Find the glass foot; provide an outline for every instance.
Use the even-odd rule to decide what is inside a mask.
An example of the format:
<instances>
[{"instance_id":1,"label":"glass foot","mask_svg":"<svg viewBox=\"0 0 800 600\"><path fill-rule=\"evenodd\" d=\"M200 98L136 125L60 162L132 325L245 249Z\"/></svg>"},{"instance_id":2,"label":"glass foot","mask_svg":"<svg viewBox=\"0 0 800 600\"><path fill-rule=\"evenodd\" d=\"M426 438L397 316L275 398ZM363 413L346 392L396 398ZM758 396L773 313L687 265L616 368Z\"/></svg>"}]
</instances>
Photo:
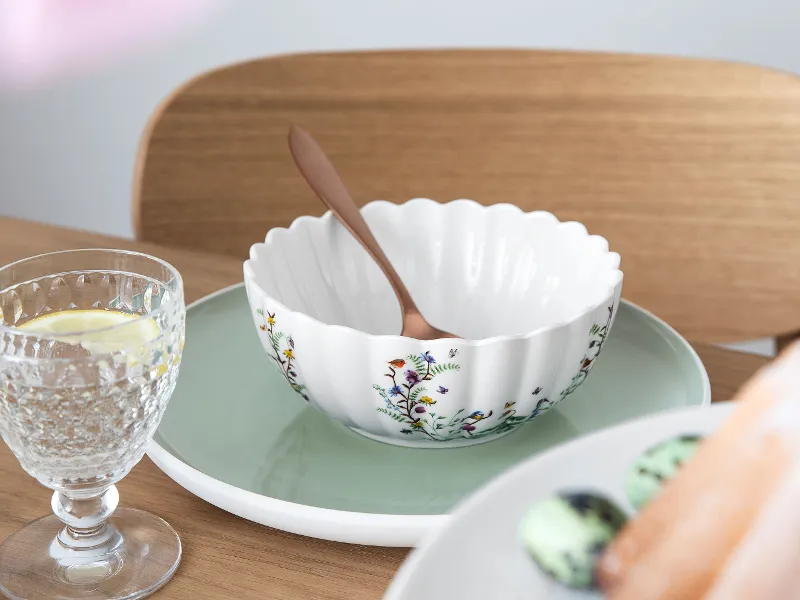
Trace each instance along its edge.
<instances>
[{"instance_id":1,"label":"glass foot","mask_svg":"<svg viewBox=\"0 0 800 600\"><path fill-rule=\"evenodd\" d=\"M0 545L0 591L13 600L132 600L146 597L162 587L172 576L178 567L181 556L181 542L175 531L163 520L149 513L134 509L118 508L108 521L100 543L90 547L71 548L64 545L64 522L52 515L38 519L10 536Z\"/></svg>"}]
</instances>

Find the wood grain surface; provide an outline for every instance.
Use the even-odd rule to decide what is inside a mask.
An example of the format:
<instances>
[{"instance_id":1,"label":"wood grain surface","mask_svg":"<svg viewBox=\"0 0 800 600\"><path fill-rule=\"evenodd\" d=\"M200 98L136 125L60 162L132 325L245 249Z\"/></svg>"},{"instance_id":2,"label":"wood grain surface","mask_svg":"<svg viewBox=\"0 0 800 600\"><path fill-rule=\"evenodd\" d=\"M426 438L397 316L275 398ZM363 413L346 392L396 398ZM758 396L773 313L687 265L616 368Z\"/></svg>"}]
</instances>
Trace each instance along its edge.
<instances>
[{"instance_id":1,"label":"wood grain surface","mask_svg":"<svg viewBox=\"0 0 800 600\"><path fill-rule=\"evenodd\" d=\"M383 199L398 202L423 195L441 201L465 197L485 203L510 202L529 210L550 210L563 220L580 220L622 254L625 297L658 314L691 339L712 342L759 338L800 330L800 102L800 79L792 75L742 64L679 58L569 52L483 50L379 52L282 56L236 65L204 75L182 87L156 112L142 142L133 206L139 239L245 257L249 246L274 226L286 226L297 216L324 212L292 164L285 139L292 120L306 127L326 149L358 201Z\"/></svg>"},{"instance_id":2,"label":"wood grain surface","mask_svg":"<svg viewBox=\"0 0 800 600\"><path fill-rule=\"evenodd\" d=\"M151 511L168 520L181 535L185 551L182 563L174 579L153 597L160 599L193 600L379 600L408 550L357 546L327 542L285 533L245 521L218 509L191 495L164 474L146 457L119 485L122 505ZM71 248L114 247L150 252L171 262L183 273L189 302L241 279L241 262L235 259L135 242L8 219L0 219L0 264L44 252ZM0 445L0 540L36 517L49 513L50 492L24 473L5 445ZM737 387L767 360L762 358L698 344L697 348L709 371L714 399L729 399Z\"/></svg>"}]
</instances>

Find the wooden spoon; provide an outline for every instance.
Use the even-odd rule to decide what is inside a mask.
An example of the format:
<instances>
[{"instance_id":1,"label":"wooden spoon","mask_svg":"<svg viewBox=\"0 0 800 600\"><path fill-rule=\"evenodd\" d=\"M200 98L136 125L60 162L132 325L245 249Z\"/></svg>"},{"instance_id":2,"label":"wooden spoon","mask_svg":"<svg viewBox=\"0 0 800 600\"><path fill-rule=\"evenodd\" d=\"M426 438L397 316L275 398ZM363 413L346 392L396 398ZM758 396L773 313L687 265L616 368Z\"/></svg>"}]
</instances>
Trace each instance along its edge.
<instances>
[{"instance_id":1,"label":"wooden spoon","mask_svg":"<svg viewBox=\"0 0 800 600\"><path fill-rule=\"evenodd\" d=\"M292 125L289 132L289 147L297 167L315 193L372 257L387 277L399 301L403 315L402 336L424 340L459 337L431 326L423 317L399 276L377 242L355 203L335 169L321 148L309 133L296 125Z\"/></svg>"}]
</instances>

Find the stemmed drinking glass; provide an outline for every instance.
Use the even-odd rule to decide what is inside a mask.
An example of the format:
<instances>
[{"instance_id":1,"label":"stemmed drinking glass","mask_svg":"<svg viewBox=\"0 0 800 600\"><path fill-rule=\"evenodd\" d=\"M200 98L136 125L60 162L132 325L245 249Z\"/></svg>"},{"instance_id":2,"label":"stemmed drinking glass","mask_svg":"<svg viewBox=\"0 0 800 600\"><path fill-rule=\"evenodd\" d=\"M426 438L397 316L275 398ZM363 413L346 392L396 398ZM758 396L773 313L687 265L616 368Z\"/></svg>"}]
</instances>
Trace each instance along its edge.
<instances>
[{"instance_id":1,"label":"stemmed drinking glass","mask_svg":"<svg viewBox=\"0 0 800 600\"><path fill-rule=\"evenodd\" d=\"M0 433L25 470L53 492L53 515L40 518L8 537L0 548L0 590L11 598L61 600L108 600L141 598L160 588L174 574L181 557L181 543L175 531L160 518L139 510L117 508L119 496L115 486L141 458L162 417L176 382L184 338L185 310L181 277L172 266L152 256L117 250L79 250L54 253L28 259L0 268Z\"/></svg>"}]
</instances>

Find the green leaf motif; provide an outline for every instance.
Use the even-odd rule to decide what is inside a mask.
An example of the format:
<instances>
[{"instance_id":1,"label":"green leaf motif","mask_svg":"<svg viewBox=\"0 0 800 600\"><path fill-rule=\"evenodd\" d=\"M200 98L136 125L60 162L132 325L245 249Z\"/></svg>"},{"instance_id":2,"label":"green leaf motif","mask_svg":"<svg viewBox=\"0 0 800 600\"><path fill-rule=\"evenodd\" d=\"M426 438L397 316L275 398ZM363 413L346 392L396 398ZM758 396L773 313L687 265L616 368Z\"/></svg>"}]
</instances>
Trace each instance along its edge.
<instances>
[{"instance_id":1,"label":"green leaf motif","mask_svg":"<svg viewBox=\"0 0 800 600\"><path fill-rule=\"evenodd\" d=\"M426 371L425 361L422 360L419 356L415 355L408 355L407 360L413 364L415 370L418 374L421 377L425 375Z\"/></svg>"},{"instance_id":2,"label":"green leaf motif","mask_svg":"<svg viewBox=\"0 0 800 600\"><path fill-rule=\"evenodd\" d=\"M434 365L431 369L431 373L434 375L438 375L448 371L456 371L460 370L460 365L452 363L445 363L443 364Z\"/></svg>"},{"instance_id":3,"label":"green leaf motif","mask_svg":"<svg viewBox=\"0 0 800 600\"><path fill-rule=\"evenodd\" d=\"M408 419L402 415L382 407L378 407L377 411L388 415L394 420L403 423L407 423Z\"/></svg>"}]
</instances>

